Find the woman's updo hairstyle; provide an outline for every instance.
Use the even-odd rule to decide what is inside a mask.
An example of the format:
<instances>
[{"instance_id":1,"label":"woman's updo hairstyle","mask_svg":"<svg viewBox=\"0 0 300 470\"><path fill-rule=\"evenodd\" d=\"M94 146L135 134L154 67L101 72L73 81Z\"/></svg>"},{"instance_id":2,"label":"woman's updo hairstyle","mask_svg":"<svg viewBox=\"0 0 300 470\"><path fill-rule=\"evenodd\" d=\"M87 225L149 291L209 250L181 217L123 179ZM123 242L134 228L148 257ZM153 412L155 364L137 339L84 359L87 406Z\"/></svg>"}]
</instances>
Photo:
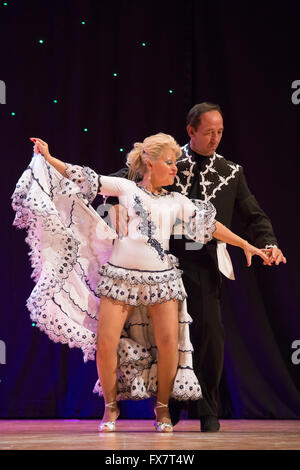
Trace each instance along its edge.
<instances>
[{"instance_id":1,"label":"woman's updo hairstyle","mask_svg":"<svg viewBox=\"0 0 300 470\"><path fill-rule=\"evenodd\" d=\"M131 180L137 181L141 179L146 171L147 167L146 162L148 160L153 161L157 161L160 157L163 151L167 148L169 148L174 151L177 159L180 157L181 153L180 147L173 137L167 134L159 133L148 137L142 142L136 142L132 150L127 155L127 161L126 163L129 168L129 173L128 178Z\"/></svg>"}]
</instances>

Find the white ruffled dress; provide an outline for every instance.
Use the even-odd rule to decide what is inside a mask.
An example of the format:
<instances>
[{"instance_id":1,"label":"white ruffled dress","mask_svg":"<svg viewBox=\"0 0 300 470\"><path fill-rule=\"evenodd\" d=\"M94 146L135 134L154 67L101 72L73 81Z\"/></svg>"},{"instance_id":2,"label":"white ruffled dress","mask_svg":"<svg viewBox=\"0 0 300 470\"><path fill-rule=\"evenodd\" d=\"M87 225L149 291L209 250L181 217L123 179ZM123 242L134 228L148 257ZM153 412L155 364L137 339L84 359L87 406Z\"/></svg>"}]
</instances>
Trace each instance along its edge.
<instances>
[{"instance_id":1,"label":"white ruffled dress","mask_svg":"<svg viewBox=\"0 0 300 470\"><path fill-rule=\"evenodd\" d=\"M171 233L188 235L192 240L203 243L211 240L215 227L215 208L211 203L193 202L181 194L173 192L156 195L149 192L127 179L98 175L91 168L68 164L65 178L39 154L33 157L30 164L19 180L12 196L12 206L16 213L13 225L27 229L26 241L30 247L29 255L33 269L32 277L36 284L26 304L30 312L31 320L55 342L67 343L71 347L80 347L83 351L85 361L95 358L97 339L97 321L101 296L105 296L134 306L122 332L118 348L118 369L117 400L128 399L144 399L157 394L157 352L151 319L147 306L172 299L178 299L179 340L178 345L179 357L178 368L171 396L178 400L195 400L201 398L201 389L193 370L192 359L193 348L189 336L189 325L192 321L186 309L186 295L176 258L168 252ZM101 206L96 210L90 205L97 194L118 196L120 203L127 208L129 217L128 236L119 238L100 216ZM94 392L103 395L99 379L94 388Z\"/></svg>"}]
</instances>

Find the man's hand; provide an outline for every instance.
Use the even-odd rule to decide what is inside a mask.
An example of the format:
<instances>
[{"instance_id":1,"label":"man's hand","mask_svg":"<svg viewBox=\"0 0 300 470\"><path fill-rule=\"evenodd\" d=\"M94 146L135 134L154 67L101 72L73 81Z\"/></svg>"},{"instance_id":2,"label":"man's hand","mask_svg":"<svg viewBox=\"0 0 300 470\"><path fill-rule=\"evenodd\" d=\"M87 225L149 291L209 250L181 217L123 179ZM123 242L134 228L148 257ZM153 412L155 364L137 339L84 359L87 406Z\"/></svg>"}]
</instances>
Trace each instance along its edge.
<instances>
[{"instance_id":1,"label":"man's hand","mask_svg":"<svg viewBox=\"0 0 300 470\"><path fill-rule=\"evenodd\" d=\"M129 219L127 211L127 209L123 206L119 204L115 205L109 209L108 213L111 221L112 226L117 233L120 237L125 236L128 234L128 223Z\"/></svg>"},{"instance_id":2,"label":"man's hand","mask_svg":"<svg viewBox=\"0 0 300 470\"><path fill-rule=\"evenodd\" d=\"M268 261L263 263L265 265L271 266L275 262L276 265L279 265L281 261L282 262L286 265L287 261L282 252L279 248L275 247L271 247L273 248L264 249L260 250L263 251L268 257Z\"/></svg>"}]
</instances>

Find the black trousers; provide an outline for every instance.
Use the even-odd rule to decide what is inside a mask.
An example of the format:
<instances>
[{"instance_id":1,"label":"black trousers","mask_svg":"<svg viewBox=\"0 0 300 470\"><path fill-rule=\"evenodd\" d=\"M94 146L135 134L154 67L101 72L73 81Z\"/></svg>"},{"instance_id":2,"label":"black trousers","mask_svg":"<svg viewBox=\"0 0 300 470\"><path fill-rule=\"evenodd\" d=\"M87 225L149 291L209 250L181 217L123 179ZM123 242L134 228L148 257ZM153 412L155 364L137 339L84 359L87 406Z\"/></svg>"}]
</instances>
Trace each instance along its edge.
<instances>
[{"instance_id":1,"label":"black trousers","mask_svg":"<svg viewBox=\"0 0 300 470\"><path fill-rule=\"evenodd\" d=\"M203 398L197 401L188 402L189 417L195 418L207 415L218 416L219 401L219 388L222 375L224 359L224 327L222 322L220 305L221 289L221 275L218 268L215 242L205 245L201 250L192 252L187 251L184 239L181 243L171 241L171 252L178 256L180 263L180 267L183 271L183 282L188 295L187 302L188 313L192 316L193 322L190 326L190 337L194 348L193 359L194 370L201 386ZM184 405L177 402L169 405L179 408Z\"/></svg>"},{"instance_id":2,"label":"black trousers","mask_svg":"<svg viewBox=\"0 0 300 470\"><path fill-rule=\"evenodd\" d=\"M209 415L218 416L219 398L219 387L222 374L224 359L224 327L222 323L220 305L220 287L214 283L209 283L208 273L203 268L201 271L193 272L192 278L187 270L183 276L183 281L188 295L187 304L188 311L194 321L190 326L190 337L194 348L193 359L194 370L202 389L203 399L189 402L189 417L194 418Z\"/></svg>"}]
</instances>

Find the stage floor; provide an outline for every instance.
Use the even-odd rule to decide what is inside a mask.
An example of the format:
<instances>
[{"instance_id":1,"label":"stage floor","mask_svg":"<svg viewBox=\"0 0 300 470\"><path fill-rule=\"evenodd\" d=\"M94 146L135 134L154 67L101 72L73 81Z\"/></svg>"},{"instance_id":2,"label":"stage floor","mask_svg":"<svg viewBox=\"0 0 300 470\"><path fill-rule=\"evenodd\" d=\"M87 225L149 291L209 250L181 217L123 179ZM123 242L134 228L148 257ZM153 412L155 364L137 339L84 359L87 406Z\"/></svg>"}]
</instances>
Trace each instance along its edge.
<instances>
[{"instance_id":1,"label":"stage floor","mask_svg":"<svg viewBox=\"0 0 300 470\"><path fill-rule=\"evenodd\" d=\"M221 431L214 433L199 433L199 421L193 420L182 421L176 426L173 434L159 434L154 431L153 421L147 420L117 420L117 431L113 433L98 433L97 429L99 420L62 420L0 420L0 450L143 450L238 450L295 450L300 449L300 420L221 420Z\"/></svg>"}]
</instances>

